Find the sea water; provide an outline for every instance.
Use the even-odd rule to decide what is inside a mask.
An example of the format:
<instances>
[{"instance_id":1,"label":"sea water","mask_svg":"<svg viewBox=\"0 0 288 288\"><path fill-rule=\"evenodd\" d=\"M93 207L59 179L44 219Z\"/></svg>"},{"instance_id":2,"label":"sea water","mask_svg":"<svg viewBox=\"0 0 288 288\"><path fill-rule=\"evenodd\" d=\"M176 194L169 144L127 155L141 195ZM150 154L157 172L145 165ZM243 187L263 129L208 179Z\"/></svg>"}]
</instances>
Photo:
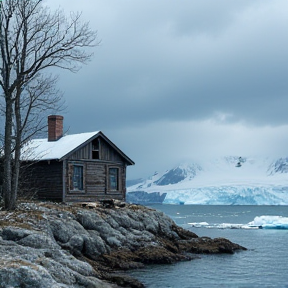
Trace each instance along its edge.
<instances>
[{"instance_id":1,"label":"sea water","mask_svg":"<svg viewBox=\"0 0 288 288\"><path fill-rule=\"evenodd\" d=\"M272 227L265 227L271 229L265 229L261 226L253 226L255 217L266 216L262 219L283 222L287 221L288 213L288 206L233 206L179 205L153 205L152 208L160 210L169 216L179 225L194 232L199 236L207 236L212 238L223 237L228 239L247 248L247 251L241 251L231 255L200 255L200 259L168 265L155 265L147 266L142 269L132 271L130 274L140 280L147 288L167 288L218 287L237 287L241 288L258 287L284 287L288 288L288 229L277 229L277 224L272 230Z\"/></svg>"}]
</instances>

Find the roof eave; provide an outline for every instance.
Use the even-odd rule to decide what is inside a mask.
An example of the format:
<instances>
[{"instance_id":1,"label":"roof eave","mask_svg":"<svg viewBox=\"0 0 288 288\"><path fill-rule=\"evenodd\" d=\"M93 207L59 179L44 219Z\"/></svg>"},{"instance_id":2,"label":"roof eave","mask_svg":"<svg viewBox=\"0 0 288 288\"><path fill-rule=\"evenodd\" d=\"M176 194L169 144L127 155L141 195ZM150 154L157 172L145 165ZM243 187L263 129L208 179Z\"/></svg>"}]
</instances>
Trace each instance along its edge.
<instances>
[{"instance_id":1,"label":"roof eave","mask_svg":"<svg viewBox=\"0 0 288 288\"><path fill-rule=\"evenodd\" d=\"M125 160L128 166L129 165L135 165L135 162L132 160L121 150L110 140L109 140L100 130L98 134L100 134L102 138L106 141L121 155Z\"/></svg>"},{"instance_id":2,"label":"roof eave","mask_svg":"<svg viewBox=\"0 0 288 288\"><path fill-rule=\"evenodd\" d=\"M96 134L85 141L81 144L76 147L72 150L70 151L59 159L61 161L65 160L66 159L77 150L83 147L91 141L95 139L98 135L99 133L100 135L101 131L98 131Z\"/></svg>"}]
</instances>

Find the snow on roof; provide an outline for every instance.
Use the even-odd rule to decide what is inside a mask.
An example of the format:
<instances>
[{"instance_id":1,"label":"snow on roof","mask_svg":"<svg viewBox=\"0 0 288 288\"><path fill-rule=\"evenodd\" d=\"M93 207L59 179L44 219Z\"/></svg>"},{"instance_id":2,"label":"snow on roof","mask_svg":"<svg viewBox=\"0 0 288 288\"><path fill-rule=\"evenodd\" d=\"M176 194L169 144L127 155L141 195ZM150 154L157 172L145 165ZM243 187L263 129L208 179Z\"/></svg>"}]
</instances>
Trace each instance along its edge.
<instances>
[{"instance_id":1,"label":"snow on roof","mask_svg":"<svg viewBox=\"0 0 288 288\"><path fill-rule=\"evenodd\" d=\"M48 141L48 139L34 139L30 141L23 147L22 154L22 160L45 160L60 159L99 133L101 131L94 131L96 132L84 133L69 135L64 136L56 141Z\"/></svg>"}]
</instances>

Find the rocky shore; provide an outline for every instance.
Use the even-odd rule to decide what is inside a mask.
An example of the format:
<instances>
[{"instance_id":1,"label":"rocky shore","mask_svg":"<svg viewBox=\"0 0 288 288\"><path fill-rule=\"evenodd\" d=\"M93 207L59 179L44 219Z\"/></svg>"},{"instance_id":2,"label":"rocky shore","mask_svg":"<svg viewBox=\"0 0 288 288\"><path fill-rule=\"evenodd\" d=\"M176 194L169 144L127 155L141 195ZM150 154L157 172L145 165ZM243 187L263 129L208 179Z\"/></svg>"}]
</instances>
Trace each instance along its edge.
<instances>
[{"instance_id":1,"label":"rocky shore","mask_svg":"<svg viewBox=\"0 0 288 288\"><path fill-rule=\"evenodd\" d=\"M152 263L166 264L199 258L198 254L233 253L238 250L245 250L245 248L222 238L213 239L206 237L201 237L176 225L170 218L161 212L142 206L116 202L105 207L99 203L58 204L45 202L19 203L17 210L12 212L0 211L0 288L14 288L97 288L120 287L144 287L141 283L125 274L124 270L139 268Z\"/></svg>"}]
</instances>

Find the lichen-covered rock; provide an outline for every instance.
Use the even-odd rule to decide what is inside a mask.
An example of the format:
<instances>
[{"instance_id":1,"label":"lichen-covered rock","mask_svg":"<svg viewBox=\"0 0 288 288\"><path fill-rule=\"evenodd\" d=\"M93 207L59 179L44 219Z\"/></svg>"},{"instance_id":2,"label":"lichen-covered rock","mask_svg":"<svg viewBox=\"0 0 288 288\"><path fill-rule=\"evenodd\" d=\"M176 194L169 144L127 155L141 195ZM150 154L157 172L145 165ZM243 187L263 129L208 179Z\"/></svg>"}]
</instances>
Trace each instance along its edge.
<instances>
[{"instance_id":1,"label":"lichen-covered rock","mask_svg":"<svg viewBox=\"0 0 288 288\"><path fill-rule=\"evenodd\" d=\"M0 211L0 287L46 288L64 288L68 287L81 288L135 287L136 288L144 286L136 280L124 275L114 274L115 268L124 270L141 267L145 264L158 263L173 263L177 261L190 260L195 257L191 254L212 253L233 253L244 248L225 239L212 239L205 237L201 237L176 225L170 218L161 212L141 206L123 204L107 209L95 204L84 205L84 209L78 204L67 204L37 203L22 203L15 212ZM111 284L104 281L109 281L116 284Z\"/></svg>"},{"instance_id":2,"label":"lichen-covered rock","mask_svg":"<svg viewBox=\"0 0 288 288\"><path fill-rule=\"evenodd\" d=\"M84 237L84 245L83 252L84 254L92 259L97 259L97 255L98 256L102 254L105 254L110 252L110 248L103 240L98 234L97 232L93 231L89 231L90 236L88 237Z\"/></svg>"},{"instance_id":3,"label":"lichen-covered rock","mask_svg":"<svg viewBox=\"0 0 288 288\"><path fill-rule=\"evenodd\" d=\"M58 285L51 275L46 269L42 267L28 262L22 261L14 261L11 259L10 261L8 260L2 263L0 271L0 287L6 288L14 287L37 288L64 287L62 288L69 286Z\"/></svg>"},{"instance_id":4,"label":"lichen-covered rock","mask_svg":"<svg viewBox=\"0 0 288 288\"><path fill-rule=\"evenodd\" d=\"M2 230L1 235L4 240L8 240L17 241L22 239L36 232L30 230L17 227L9 226L11 227L6 227Z\"/></svg>"},{"instance_id":5,"label":"lichen-covered rock","mask_svg":"<svg viewBox=\"0 0 288 288\"><path fill-rule=\"evenodd\" d=\"M84 227L78 222L74 220L62 219L55 219L53 218L49 219L48 217L49 221L48 219L49 226L54 236L55 240L60 242L62 243L66 243L69 241L72 236L77 235L88 235L88 234Z\"/></svg>"},{"instance_id":6,"label":"lichen-covered rock","mask_svg":"<svg viewBox=\"0 0 288 288\"><path fill-rule=\"evenodd\" d=\"M44 249L50 248L48 249L58 249L60 248L56 241L48 235L44 233L35 233L27 236L16 242L20 245L26 246L39 249L41 248Z\"/></svg>"}]
</instances>

